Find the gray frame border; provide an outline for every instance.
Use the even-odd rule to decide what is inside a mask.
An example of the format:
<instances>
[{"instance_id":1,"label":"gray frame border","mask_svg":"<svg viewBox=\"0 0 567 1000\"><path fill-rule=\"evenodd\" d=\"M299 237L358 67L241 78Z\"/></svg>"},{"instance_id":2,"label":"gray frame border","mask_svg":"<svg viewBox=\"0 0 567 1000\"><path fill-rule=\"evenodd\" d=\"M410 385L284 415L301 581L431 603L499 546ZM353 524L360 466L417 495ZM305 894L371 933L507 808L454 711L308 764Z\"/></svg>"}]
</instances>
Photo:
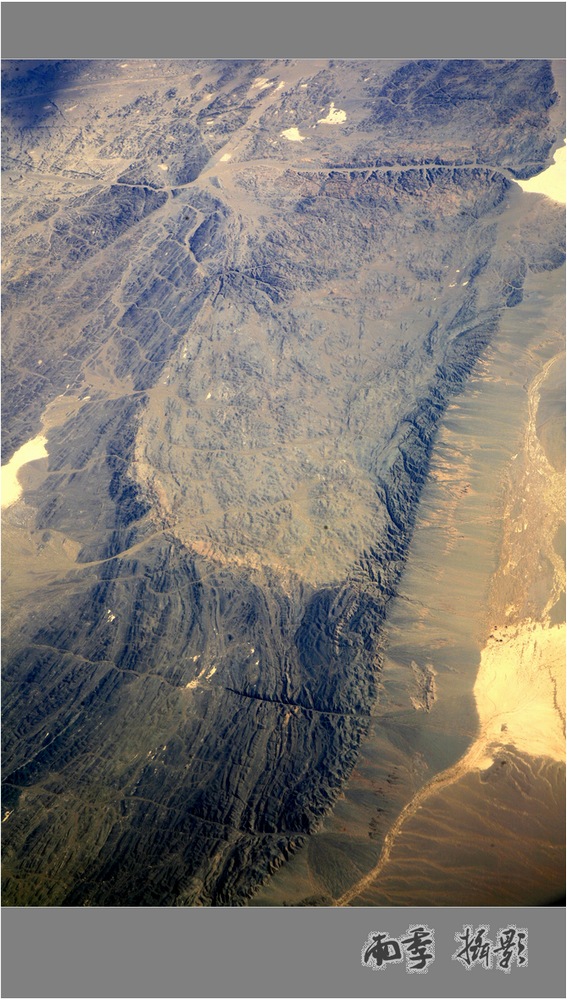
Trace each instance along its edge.
<instances>
[{"instance_id":1,"label":"gray frame border","mask_svg":"<svg viewBox=\"0 0 567 1000\"><path fill-rule=\"evenodd\" d=\"M271 3L266 0L259 3L40 3L2 2L2 58L23 58L221 58L447 58L565 58L566 7L563 2L519 3L471 3L433 2Z\"/></svg>"}]
</instances>

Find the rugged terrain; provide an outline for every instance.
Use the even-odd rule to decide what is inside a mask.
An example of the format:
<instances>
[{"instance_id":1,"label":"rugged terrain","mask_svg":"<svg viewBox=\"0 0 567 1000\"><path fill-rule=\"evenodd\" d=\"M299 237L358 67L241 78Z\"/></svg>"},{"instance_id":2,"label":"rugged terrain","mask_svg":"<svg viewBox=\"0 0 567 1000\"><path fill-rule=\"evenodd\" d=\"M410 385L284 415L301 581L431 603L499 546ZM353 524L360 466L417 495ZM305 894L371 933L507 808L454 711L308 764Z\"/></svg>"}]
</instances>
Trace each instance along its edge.
<instances>
[{"instance_id":1,"label":"rugged terrain","mask_svg":"<svg viewBox=\"0 0 567 1000\"><path fill-rule=\"evenodd\" d=\"M43 431L49 457L23 471L24 497L4 514L4 902L36 905L216 905L240 903L315 830L351 771L378 692L380 631L400 577L438 422L495 333L504 311L521 302L525 274L563 263L563 211L545 199L530 214L519 210L516 180L542 171L559 139L553 74L547 62L137 62L7 63L4 67L4 379L3 464L28 439Z\"/></svg>"}]
</instances>

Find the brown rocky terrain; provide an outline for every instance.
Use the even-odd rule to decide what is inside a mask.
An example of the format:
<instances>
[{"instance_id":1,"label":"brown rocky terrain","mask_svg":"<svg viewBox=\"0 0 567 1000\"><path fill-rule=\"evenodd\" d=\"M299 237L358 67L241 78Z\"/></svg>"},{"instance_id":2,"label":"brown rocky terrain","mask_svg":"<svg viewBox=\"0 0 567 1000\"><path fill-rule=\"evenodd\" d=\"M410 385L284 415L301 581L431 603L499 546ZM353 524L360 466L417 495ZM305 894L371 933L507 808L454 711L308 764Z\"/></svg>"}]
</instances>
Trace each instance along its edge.
<instances>
[{"instance_id":1,"label":"brown rocky terrain","mask_svg":"<svg viewBox=\"0 0 567 1000\"><path fill-rule=\"evenodd\" d=\"M563 212L548 200L525 214L515 180L543 170L560 138L553 75L547 62L140 61L126 65L108 61L4 65L4 464L27 440L43 432L49 456L21 472L24 496L5 510L4 833L5 903L20 905L217 905L243 903L276 866L302 846L335 801L354 764L379 691L381 630L402 570L439 420L494 336L503 314L521 301L525 276L563 263ZM426 708L434 697L433 675L410 678Z\"/></svg>"}]
</instances>

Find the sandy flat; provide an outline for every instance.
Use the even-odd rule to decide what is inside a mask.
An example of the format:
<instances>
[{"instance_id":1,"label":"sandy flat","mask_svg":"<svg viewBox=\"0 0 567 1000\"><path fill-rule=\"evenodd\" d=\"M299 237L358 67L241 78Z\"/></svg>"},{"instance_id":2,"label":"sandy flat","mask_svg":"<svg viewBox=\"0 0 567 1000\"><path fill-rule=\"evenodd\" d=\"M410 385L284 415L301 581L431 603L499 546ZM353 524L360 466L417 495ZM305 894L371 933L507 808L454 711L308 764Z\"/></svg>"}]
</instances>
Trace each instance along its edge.
<instances>
[{"instance_id":1,"label":"sandy flat","mask_svg":"<svg viewBox=\"0 0 567 1000\"><path fill-rule=\"evenodd\" d=\"M22 467L31 462L49 456L46 447L47 439L44 435L40 434L20 447L7 464L1 467L1 508L7 508L17 501L22 493L22 488L19 482L18 475Z\"/></svg>"},{"instance_id":2,"label":"sandy flat","mask_svg":"<svg viewBox=\"0 0 567 1000\"><path fill-rule=\"evenodd\" d=\"M347 117L345 110L335 108L334 102L331 102L330 108L327 116L318 120L317 124L339 124L345 122Z\"/></svg>"},{"instance_id":3,"label":"sandy flat","mask_svg":"<svg viewBox=\"0 0 567 1000\"><path fill-rule=\"evenodd\" d=\"M557 761L565 761L565 744L564 721L561 710L565 702L565 624L547 628L540 623L526 622L519 626L505 627L496 631L491 637L481 655L481 661L474 692L482 735L481 739L487 749L503 744L511 744L524 753L536 756L547 756ZM480 767L493 764L493 755L487 752Z\"/></svg>"},{"instance_id":4,"label":"sandy flat","mask_svg":"<svg viewBox=\"0 0 567 1000\"><path fill-rule=\"evenodd\" d=\"M291 127L281 132L279 136L284 137L290 141L303 142L306 137L300 135L299 130L295 127Z\"/></svg>"},{"instance_id":5,"label":"sandy flat","mask_svg":"<svg viewBox=\"0 0 567 1000\"><path fill-rule=\"evenodd\" d=\"M563 204L566 204L566 145L556 150L553 164L540 174L527 180L517 181L523 191L530 193L541 193L553 200Z\"/></svg>"}]
</instances>

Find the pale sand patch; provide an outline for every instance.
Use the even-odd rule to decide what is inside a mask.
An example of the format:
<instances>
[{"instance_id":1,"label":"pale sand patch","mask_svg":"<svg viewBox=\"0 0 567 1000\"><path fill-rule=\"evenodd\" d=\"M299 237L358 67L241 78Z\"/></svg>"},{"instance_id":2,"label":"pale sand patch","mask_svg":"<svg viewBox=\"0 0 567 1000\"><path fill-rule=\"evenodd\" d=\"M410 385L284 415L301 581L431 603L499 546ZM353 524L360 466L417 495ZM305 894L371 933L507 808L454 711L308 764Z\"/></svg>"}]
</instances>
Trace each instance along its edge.
<instances>
[{"instance_id":1,"label":"pale sand patch","mask_svg":"<svg viewBox=\"0 0 567 1000\"><path fill-rule=\"evenodd\" d=\"M543 172L528 180L521 180L517 181L522 190L531 193L541 193L553 200L563 204L566 204L566 152L567 148L565 145L556 150L553 163Z\"/></svg>"},{"instance_id":2,"label":"pale sand patch","mask_svg":"<svg viewBox=\"0 0 567 1000\"><path fill-rule=\"evenodd\" d=\"M345 122L347 117L345 110L335 109L334 102L331 102L330 109L328 115L324 118L319 119L317 123L320 124L339 124Z\"/></svg>"},{"instance_id":3,"label":"pale sand patch","mask_svg":"<svg viewBox=\"0 0 567 1000\"><path fill-rule=\"evenodd\" d=\"M564 586L564 564L553 550L553 538L565 508L564 478L549 463L538 436L537 417L543 386L555 357L547 362L528 387L528 418L523 447L523 466L514 466L510 498L504 510L504 530L499 569L493 579L492 619L502 623L502 601L506 603L506 612L518 618L494 629L483 649L474 691L480 725L480 740L488 750L481 767L491 763L490 746L512 744L519 750L533 756L546 756L558 761L565 761L565 623L550 625L549 614ZM518 609L530 606L530 594L537 577L537 567L544 558L551 564L548 597L542 611L542 621L536 621Z\"/></svg>"},{"instance_id":4,"label":"pale sand patch","mask_svg":"<svg viewBox=\"0 0 567 1000\"><path fill-rule=\"evenodd\" d=\"M565 624L549 627L527 620L517 626L508 626L494 631L483 651L474 690L481 731L480 740L488 750L479 766L486 767L492 765L493 759L489 752L491 746L512 744L520 751L533 756L546 756L558 761L565 761L565 739L563 709L565 702L565 669L566 629Z\"/></svg>"},{"instance_id":5,"label":"pale sand patch","mask_svg":"<svg viewBox=\"0 0 567 1000\"><path fill-rule=\"evenodd\" d=\"M273 85L273 83L267 78L261 77L257 77L253 82L251 89L258 89L262 90Z\"/></svg>"},{"instance_id":6,"label":"pale sand patch","mask_svg":"<svg viewBox=\"0 0 567 1000\"><path fill-rule=\"evenodd\" d=\"M23 492L18 479L18 474L22 467L33 461L48 457L48 453L46 449L47 439L44 435L40 434L20 447L7 464L1 467L1 508L7 508L17 501Z\"/></svg>"},{"instance_id":7,"label":"pale sand patch","mask_svg":"<svg viewBox=\"0 0 567 1000\"><path fill-rule=\"evenodd\" d=\"M227 162L232 158L232 154L230 153L226 153L221 156L220 161L221 162Z\"/></svg>"},{"instance_id":8,"label":"pale sand patch","mask_svg":"<svg viewBox=\"0 0 567 1000\"><path fill-rule=\"evenodd\" d=\"M193 690L201 685L202 681L207 669L206 665L201 670L197 676L186 684L185 689ZM216 671L216 667L212 666L206 678L209 679ZM194 661L197 658L193 657Z\"/></svg>"},{"instance_id":9,"label":"pale sand patch","mask_svg":"<svg viewBox=\"0 0 567 1000\"><path fill-rule=\"evenodd\" d=\"M158 165L160 170L164 171L168 171L168 167L166 164L162 163Z\"/></svg>"},{"instance_id":10,"label":"pale sand patch","mask_svg":"<svg viewBox=\"0 0 567 1000\"><path fill-rule=\"evenodd\" d=\"M345 906L374 884L388 864L391 853L406 821L416 814L429 797L463 778L472 771L489 769L501 748L511 744L531 756L546 756L558 761L565 761L564 705L565 701L565 624L549 628L532 622L524 622L519 628L494 632L481 656L481 663L474 691L481 725L481 734L461 760L429 781L406 805L385 837L382 851L376 866L336 900L335 906Z\"/></svg>"},{"instance_id":11,"label":"pale sand patch","mask_svg":"<svg viewBox=\"0 0 567 1000\"><path fill-rule=\"evenodd\" d=\"M280 136L285 138L291 141L303 142L306 137L300 135L299 130L295 127L291 127L281 132Z\"/></svg>"}]
</instances>

